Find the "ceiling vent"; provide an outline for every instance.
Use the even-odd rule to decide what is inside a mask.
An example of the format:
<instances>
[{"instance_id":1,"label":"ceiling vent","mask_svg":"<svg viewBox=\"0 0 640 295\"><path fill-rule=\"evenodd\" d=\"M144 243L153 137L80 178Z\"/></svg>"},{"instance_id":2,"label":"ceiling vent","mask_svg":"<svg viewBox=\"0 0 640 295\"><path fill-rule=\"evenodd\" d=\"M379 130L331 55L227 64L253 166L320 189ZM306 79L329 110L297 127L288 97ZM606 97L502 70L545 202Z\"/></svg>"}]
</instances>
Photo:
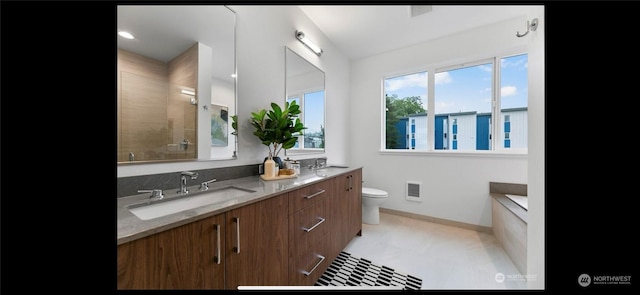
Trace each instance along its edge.
<instances>
[{"instance_id":1,"label":"ceiling vent","mask_svg":"<svg viewBox=\"0 0 640 295\"><path fill-rule=\"evenodd\" d=\"M413 17L429 12L432 10L432 6L430 5L414 5L410 6L410 16Z\"/></svg>"}]
</instances>

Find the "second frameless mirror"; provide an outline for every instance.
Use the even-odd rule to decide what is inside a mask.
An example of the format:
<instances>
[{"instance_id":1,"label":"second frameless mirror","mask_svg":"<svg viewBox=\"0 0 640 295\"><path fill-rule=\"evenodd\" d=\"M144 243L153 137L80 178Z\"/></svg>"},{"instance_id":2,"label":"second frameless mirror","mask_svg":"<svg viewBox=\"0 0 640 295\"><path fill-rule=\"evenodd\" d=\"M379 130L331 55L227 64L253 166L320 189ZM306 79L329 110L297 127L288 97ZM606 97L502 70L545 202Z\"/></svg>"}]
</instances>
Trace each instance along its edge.
<instances>
[{"instance_id":1,"label":"second frameless mirror","mask_svg":"<svg viewBox=\"0 0 640 295\"><path fill-rule=\"evenodd\" d=\"M325 73L289 48L285 46L285 70L286 102L294 101L301 106L302 113L300 114L300 118L306 128L304 131L304 135L299 137L297 143L293 148L286 150L286 155L306 154L317 153L323 153L325 148Z\"/></svg>"}]
</instances>

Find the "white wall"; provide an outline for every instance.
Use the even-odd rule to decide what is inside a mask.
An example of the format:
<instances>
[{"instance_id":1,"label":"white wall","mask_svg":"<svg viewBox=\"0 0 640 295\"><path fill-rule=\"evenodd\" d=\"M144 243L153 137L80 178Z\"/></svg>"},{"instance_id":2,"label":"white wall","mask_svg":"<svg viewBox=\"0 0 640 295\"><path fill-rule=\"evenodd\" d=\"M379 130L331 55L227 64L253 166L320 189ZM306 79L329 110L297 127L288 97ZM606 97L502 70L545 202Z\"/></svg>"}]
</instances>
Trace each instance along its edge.
<instances>
[{"instance_id":1,"label":"white wall","mask_svg":"<svg viewBox=\"0 0 640 295\"><path fill-rule=\"evenodd\" d=\"M529 12L527 19L539 18L538 29L522 39L527 39L529 52L529 69L528 73L529 85L529 96L528 115L529 119L528 146L529 157L528 172L528 202L527 273L536 277L528 281L528 288L533 289L544 289L545 285L545 201L546 197L545 192L545 97L545 31L544 8L538 7Z\"/></svg>"},{"instance_id":2,"label":"white wall","mask_svg":"<svg viewBox=\"0 0 640 295\"><path fill-rule=\"evenodd\" d=\"M489 194L489 182L504 182L529 184L529 232L528 273L536 274L536 279L528 284L530 288L544 288L544 212L544 38L540 31L523 38L516 38L515 31L523 31L528 16L478 28L473 30L352 62L350 98L351 108L350 128L361 132L350 132L350 164L363 167L363 185L385 190L390 196L381 207L481 226L491 227L491 202ZM457 155L450 153L420 154L380 153L383 101L382 100L382 80L384 76L406 73L429 66L468 61L465 57L487 57L522 48L529 50L529 155L480 155L468 153ZM422 203L405 200L405 181L422 181ZM532 8L529 18L538 17L540 22L544 23L543 8ZM529 159L534 160L535 166L528 165Z\"/></svg>"},{"instance_id":3,"label":"white wall","mask_svg":"<svg viewBox=\"0 0 640 295\"><path fill-rule=\"evenodd\" d=\"M117 166L118 177L155 174L188 170L193 170L256 164L261 163L268 152L267 147L261 144L255 136L249 123L250 113L269 107L271 102L285 103L285 45L290 48L326 73L326 150L325 154L301 155L292 158L299 159L327 156L330 163L348 163L348 127L348 114L349 60L341 54L297 6L265 6L229 5L237 14L237 29L236 42L238 83L237 88L239 127L239 136L238 159L232 160L153 164L138 164ZM301 30L323 48L324 52L319 58L295 38L295 29Z\"/></svg>"},{"instance_id":4,"label":"white wall","mask_svg":"<svg viewBox=\"0 0 640 295\"><path fill-rule=\"evenodd\" d=\"M526 44L525 38L515 38L515 32L523 27L524 18L478 28L474 30L352 62L351 108L358 111L352 112L351 125L355 130L367 130L367 132L350 132L351 154L352 164L364 166L363 173L364 186L370 186L389 192L389 198L381 207L487 227L491 227L491 204L489 194L489 182L527 183L527 156L466 156L436 155L407 155L380 153L381 144L382 108L382 80L386 76L437 64L444 64L448 61L464 61L463 57L485 58L502 52L504 48L523 48ZM425 196L420 204L405 199L405 181L418 181L423 183L421 194Z\"/></svg>"}]
</instances>

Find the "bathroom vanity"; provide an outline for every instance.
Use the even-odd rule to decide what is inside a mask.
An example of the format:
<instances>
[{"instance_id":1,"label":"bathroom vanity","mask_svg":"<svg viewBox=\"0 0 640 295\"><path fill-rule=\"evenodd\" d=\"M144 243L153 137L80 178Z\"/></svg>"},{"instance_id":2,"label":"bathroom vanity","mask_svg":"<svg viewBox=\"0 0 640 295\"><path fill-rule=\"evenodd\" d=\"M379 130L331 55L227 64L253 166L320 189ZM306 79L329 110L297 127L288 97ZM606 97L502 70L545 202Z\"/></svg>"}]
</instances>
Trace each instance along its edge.
<instances>
[{"instance_id":1,"label":"bathroom vanity","mask_svg":"<svg viewBox=\"0 0 640 295\"><path fill-rule=\"evenodd\" d=\"M265 181L256 176L228 180L210 184L211 190L231 186L247 190L246 194L196 208L146 220L140 219L128 209L133 205L148 201L148 193L118 198L117 279L118 289L237 289L242 286L278 286L313 285L331 263L356 235L361 235L362 223L362 168L338 168L330 167L314 171L308 171L296 178L273 181Z\"/></svg>"}]
</instances>

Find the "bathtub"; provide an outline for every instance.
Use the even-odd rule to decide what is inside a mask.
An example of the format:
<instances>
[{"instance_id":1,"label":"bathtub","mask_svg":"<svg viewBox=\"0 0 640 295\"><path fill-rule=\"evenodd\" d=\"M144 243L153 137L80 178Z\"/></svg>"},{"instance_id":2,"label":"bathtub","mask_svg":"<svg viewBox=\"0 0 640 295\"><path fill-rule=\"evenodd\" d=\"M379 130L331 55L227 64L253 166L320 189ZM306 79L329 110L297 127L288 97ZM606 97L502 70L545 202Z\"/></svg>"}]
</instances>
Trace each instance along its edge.
<instances>
[{"instance_id":1,"label":"bathtub","mask_svg":"<svg viewBox=\"0 0 640 295\"><path fill-rule=\"evenodd\" d=\"M527 196L518 195L506 194L505 195L505 196L515 203L521 207L526 210L528 210L528 200Z\"/></svg>"}]
</instances>

